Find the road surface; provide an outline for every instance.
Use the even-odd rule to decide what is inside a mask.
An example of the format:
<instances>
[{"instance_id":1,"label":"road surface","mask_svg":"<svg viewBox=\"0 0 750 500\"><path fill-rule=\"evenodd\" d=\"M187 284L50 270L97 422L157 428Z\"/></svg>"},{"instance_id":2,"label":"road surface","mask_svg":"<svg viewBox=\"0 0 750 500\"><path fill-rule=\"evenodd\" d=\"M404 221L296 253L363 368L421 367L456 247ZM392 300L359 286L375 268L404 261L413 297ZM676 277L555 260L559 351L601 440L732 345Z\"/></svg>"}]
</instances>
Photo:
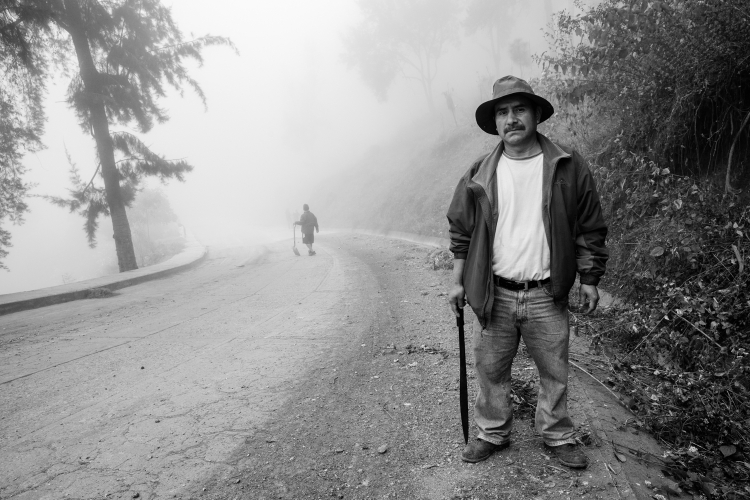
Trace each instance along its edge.
<instances>
[{"instance_id":1,"label":"road surface","mask_svg":"<svg viewBox=\"0 0 750 500\"><path fill-rule=\"evenodd\" d=\"M317 257L295 257L287 243L269 247L212 250L204 265L178 275L120 290L111 297L78 301L0 317L0 498L101 498L146 490L156 497L172 496L219 469L246 435L265 421L285 397L279 386L300 377L340 337L342 328L336 326L342 309L358 292L344 272L353 265L356 276L367 272L352 258L329 247L318 247Z\"/></svg>"}]
</instances>

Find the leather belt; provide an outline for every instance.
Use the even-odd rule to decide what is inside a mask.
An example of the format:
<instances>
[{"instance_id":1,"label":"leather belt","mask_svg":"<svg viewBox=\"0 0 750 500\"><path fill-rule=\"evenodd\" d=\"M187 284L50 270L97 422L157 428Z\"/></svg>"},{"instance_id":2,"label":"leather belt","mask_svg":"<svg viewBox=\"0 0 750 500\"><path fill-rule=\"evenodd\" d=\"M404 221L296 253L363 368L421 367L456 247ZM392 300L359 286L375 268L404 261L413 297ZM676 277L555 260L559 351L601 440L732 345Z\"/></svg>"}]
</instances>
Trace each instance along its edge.
<instances>
[{"instance_id":1,"label":"leather belt","mask_svg":"<svg viewBox=\"0 0 750 500\"><path fill-rule=\"evenodd\" d=\"M494 284L499 287L511 290L528 290L533 288L540 287L550 282L550 278L549 277L543 280L520 282L505 279L497 275L493 275L494 280Z\"/></svg>"}]
</instances>

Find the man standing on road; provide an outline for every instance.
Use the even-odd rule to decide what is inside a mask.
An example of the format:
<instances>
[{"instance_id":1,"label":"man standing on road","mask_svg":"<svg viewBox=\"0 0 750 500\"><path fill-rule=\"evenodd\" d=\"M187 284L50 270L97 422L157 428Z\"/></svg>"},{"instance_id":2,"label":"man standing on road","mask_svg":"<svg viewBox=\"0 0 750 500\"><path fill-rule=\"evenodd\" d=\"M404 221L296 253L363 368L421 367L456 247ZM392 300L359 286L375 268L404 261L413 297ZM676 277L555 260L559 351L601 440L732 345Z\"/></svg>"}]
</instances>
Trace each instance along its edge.
<instances>
[{"instance_id":1,"label":"man standing on road","mask_svg":"<svg viewBox=\"0 0 750 500\"><path fill-rule=\"evenodd\" d=\"M585 468L589 461L574 438L574 426L567 409L568 347L569 338L568 295L578 273L580 277L580 300L586 304L585 314L594 311L599 299L597 287L608 257L605 241L607 231L593 177L581 156L572 149L559 146L537 131L537 125L550 117L555 110L547 100L535 94L526 81L507 75L493 84L493 98L479 106L475 115L481 130L500 137L499 145L488 155L477 160L459 181L447 214L450 226L451 250L454 255L454 284L449 294L450 305L456 316L467 300L476 315L473 338L475 364L479 388L474 415L479 435L463 449L462 460L473 463L487 459L491 454L509 446L512 422L511 367L521 336L538 369L541 381L534 424L545 445L566 467Z\"/></svg>"},{"instance_id":2,"label":"man standing on road","mask_svg":"<svg viewBox=\"0 0 750 500\"><path fill-rule=\"evenodd\" d=\"M293 225L300 225L303 236L303 242L308 248L308 255L311 256L316 255L316 252L312 249L314 241L314 231L319 232L318 222L316 217L311 211L310 213L308 204L303 204L303 213L301 216L299 221L295 221Z\"/></svg>"}]
</instances>

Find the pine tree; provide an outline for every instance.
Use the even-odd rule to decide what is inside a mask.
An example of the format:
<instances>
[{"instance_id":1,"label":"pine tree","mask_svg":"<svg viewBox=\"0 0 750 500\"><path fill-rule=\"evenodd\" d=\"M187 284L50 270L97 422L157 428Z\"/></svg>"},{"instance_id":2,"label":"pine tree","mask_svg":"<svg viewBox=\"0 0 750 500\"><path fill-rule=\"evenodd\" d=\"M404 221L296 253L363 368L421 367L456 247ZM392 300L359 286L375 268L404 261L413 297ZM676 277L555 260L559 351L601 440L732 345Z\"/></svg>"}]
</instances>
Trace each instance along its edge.
<instances>
[{"instance_id":1,"label":"pine tree","mask_svg":"<svg viewBox=\"0 0 750 500\"><path fill-rule=\"evenodd\" d=\"M17 16L10 15L4 0L0 0L0 269L5 269L2 259L8 255L8 249L11 245L11 233L2 227L3 223L21 224L28 207L24 200L30 186L24 180L25 168L22 162L24 153L36 151L42 147L40 137L43 131L43 115L41 103L41 97L43 93L42 64L35 56L35 38L27 40L18 25L13 23Z\"/></svg>"},{"instance_id":2,"label":"pine tree","mask_svg":"<svg viewBox=\"0 0 750 500\"><path fill-rule=\"evenodd\" d=\"M74 65L71 55L75 54L77 70L69 85L67 100L76 113L83 131L94 137L99 164L97 170L103 181L103 188L95 187L94 178L88 183L82 182L73 164L72 169L73 186L70 198L49 198L54 202L82 214L86 219L85 228L91 244L95 244L94 235L99 215L111 216L120 272L135 269L137 265L125 207L131 202L144 177L153 176L164 180L173 178L181 181L193 167L183 160L171 161L153 152L136 135L112 130L112 126L129 126L135 124L141 133L146 133L157 123L165 122L169 116L158 104L169 86L182 92L184 85L192 88L205 103L205 97L199 85L189 74L184 64L188 59L202 63L202 49L212 45L233 45L227 38L210 35L185 41L168 8L158 0L2 0L1 30L14 36L0 36L0 41L20 54L28 54L33 68L45 77L49 76L48 66L57 65L68 68Z\"/></svg>"}]
</instances>

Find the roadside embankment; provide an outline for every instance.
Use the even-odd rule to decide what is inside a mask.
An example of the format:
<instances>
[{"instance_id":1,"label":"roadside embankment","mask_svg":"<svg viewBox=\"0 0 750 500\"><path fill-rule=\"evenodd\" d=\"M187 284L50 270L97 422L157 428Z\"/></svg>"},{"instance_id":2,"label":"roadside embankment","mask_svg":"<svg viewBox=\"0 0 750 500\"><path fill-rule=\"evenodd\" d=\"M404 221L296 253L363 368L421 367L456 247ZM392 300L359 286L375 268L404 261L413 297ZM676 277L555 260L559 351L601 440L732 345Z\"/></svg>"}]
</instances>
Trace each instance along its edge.
<instances>
[{"instance_id":1,"label":"roadside embankment","mask_svg":"<svg viewBox=\"0 0 750 500\"><path fill-rule=\"evenodd\" d=\"M81 299L104 296L115 290L151 280L165 277L189 268L199 263L207 254L208 249L192 237L182 252L159 264L125 272L57 286L22 292L0 295L0 315Z\"/></svg>"}]
</instances>

